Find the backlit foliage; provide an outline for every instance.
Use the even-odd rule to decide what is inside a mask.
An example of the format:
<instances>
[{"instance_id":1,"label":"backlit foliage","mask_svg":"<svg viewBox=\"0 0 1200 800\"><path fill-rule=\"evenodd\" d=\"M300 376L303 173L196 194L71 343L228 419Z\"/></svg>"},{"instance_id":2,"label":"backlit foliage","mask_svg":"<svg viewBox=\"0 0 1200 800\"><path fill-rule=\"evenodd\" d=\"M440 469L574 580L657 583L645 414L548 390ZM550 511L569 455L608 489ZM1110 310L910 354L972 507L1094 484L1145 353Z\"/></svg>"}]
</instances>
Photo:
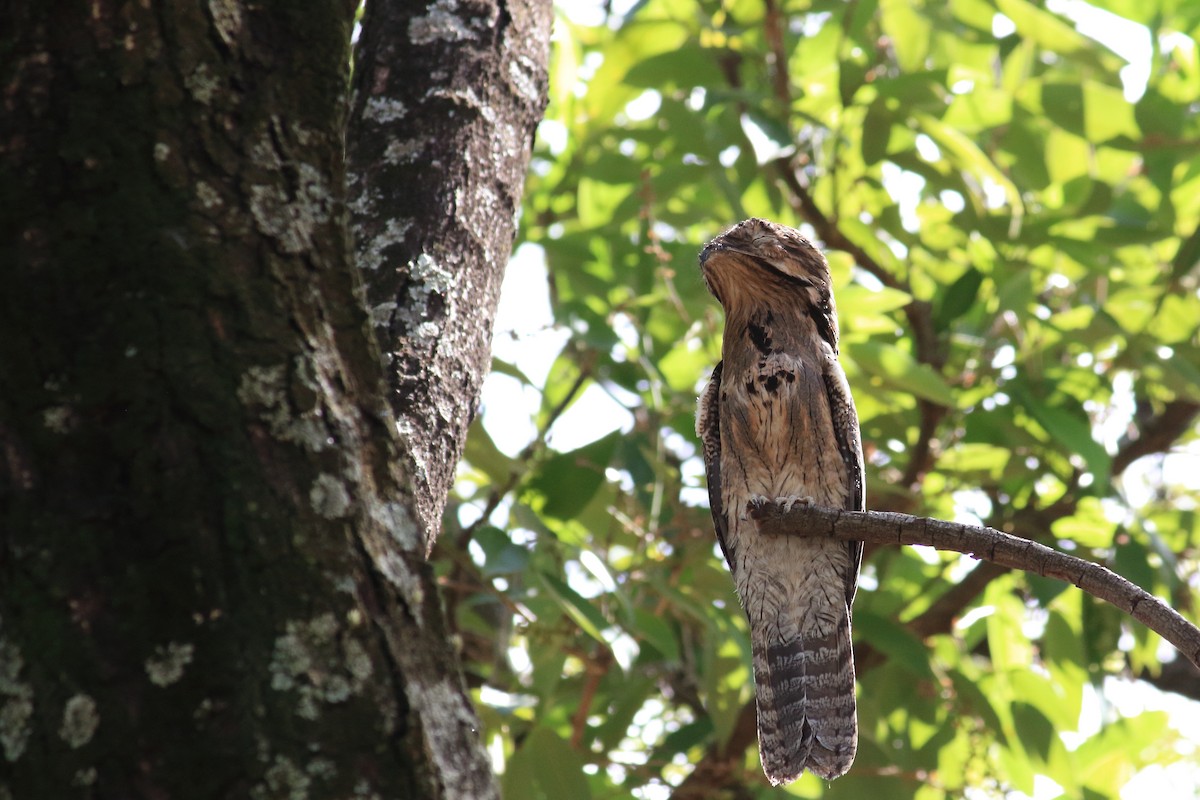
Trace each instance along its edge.
<instances>
[{"instance_id":1,"label":"backlit foliage","mask_svg":"<svg viewBox=\"0 0 1200 800\"><path fill-rule=\"evenodd\" d=\"M1059 797L1116 798L1140 770L1173 779L1177 797L1196 791L1198 746L1165 711L1121 714L1119 676L1155 679L1169 651L1137 624L1072 588L929 551L878 549L868 553L853 619L860 664L860 754L850 774L829 786L809 775L785 791L768 788L738 714L752 700L746 627L712 534L693 431L694 398L719 354L720 311L701 283L695 255L706 240L739 219L757 215L802 228L827 249L843 328L841 357L857 402L868 463L867 507L987 523L1101 561L1196 618L1199 458L1194 414L1200 401L1200 47L1200 4L1171 0L1036 3L1025 0L790 2L783 0L650 0L558 14L551 93L523 208L522 241L543 249L554 325L565 345L543 379L498 360L495 379L523 385L533 408L486 406L471 438L437 561L506 798L667 798L682 783L689 797ZM626 427L566 453L545 444L546 428L562 417L578 432L604 420L570 413L590 390L629 410ZM530 415L539 435L522 453L502 453L486 432ZM1182 696L1146 694L1166 706L1183 707Z\"/></svg>"}]
</instances>

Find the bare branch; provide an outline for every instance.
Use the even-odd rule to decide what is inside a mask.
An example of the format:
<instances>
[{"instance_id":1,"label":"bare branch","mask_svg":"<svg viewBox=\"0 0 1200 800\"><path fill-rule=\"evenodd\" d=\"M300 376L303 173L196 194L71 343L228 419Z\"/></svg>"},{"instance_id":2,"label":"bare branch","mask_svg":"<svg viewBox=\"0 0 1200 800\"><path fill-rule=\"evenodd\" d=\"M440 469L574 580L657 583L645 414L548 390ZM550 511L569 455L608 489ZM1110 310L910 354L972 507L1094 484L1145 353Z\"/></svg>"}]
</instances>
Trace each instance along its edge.
<instances>
[{"instance_id":1,"label":"bare branch","mask_svg":"<svg viewBox=\"0 0 1200 800\"><path fill-rule=\"evenodd\" d=\"M882 544L923 545L962 553L1000 565L1066 581L1121 609L1168 641L1193 663L1200 667L1200 630L1177 612L1149 593L1103 566L1065 554L1035 542L992 529L891 512L856 512L799 504L788 510L776 503L764 503L749 510L761 533L772 535L831 536L838 539Z\"/></svg>"},{"instance_id":2,"label":"bare branch","mask_svg":"<svg viewBox=\"0 0 1200 800\"><path fill-rule=\"evenodd\" d=\"M1112 471L1114 475L1120 475L1130 463L1144 456L1167 451L1179 437L1183 435L1191 426L1200 412L1200 403L1180 399L1167 403L1162 413L1145 420L1140 426L1135 438L1128 438L1121 442L1112 463Z\"/></svg>"},{"instance_id":3,"label":"bare branch","mask_svg":"<svg viewBox=\"0 0 1200 800\"><path fill-rule=\"evenodd\" d=\"M1200 668L1179 657L1172 661L1163 663L1157 672L1144 668L1133 674L1137 679L1149 683L1161 691L1174 693L1200 702Z\"/></svg>"}]
</instances>

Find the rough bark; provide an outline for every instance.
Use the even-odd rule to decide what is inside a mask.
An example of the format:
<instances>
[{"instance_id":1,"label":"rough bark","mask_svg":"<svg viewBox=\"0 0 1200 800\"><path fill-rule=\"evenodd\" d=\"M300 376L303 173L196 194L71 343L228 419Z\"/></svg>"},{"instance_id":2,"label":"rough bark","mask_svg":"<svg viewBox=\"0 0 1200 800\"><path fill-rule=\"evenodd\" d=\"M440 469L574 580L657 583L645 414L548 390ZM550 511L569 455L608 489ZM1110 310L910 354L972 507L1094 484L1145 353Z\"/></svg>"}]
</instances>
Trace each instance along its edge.
<instances>
[{"instance_id":1,"label":"rough bark","mask_svg":"<svg viewBox=\"0 0 1200 800\"><path fill-rule=\"evenodd\" d=\"M352 221L372 322L386 360L391 405L407 447L406 458L415 480L418 516L430 549L441 527L441 515L490 360L493 320L503 273L515 236L515 225L533 134L545 106L551 3L547 0L432 0L428 3L368 3L357 54L348 147Z\"/></svg>"},{"instance_id":2,"label":"rough bark","mask_svg":"<svg viewBox=\"0 0 1200 800\"><path fill-rule=\"evenodd\" d=\"M350 261L343 155L352 3L193 2L170 3L12 3L0 36L0 77L5 88L0 129L0 263L5 266L0 312L0 797L361 797L482 798L495 796L424 554L426 534L384 391L384 376Z\"/></svg>"}]
</instances>

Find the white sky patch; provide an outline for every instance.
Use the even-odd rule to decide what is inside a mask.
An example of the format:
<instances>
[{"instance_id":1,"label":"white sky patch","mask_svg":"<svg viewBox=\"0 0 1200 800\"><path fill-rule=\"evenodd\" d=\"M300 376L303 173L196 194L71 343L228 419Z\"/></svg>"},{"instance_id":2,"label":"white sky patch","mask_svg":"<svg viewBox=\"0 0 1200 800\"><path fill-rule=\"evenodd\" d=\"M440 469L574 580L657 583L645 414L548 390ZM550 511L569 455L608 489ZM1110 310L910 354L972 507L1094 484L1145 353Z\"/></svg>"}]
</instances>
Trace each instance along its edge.
<instances>
[{"instance_id":1,"label":"white sky patch","mask_svg":"<svg viewBox=\"0 0 1200 800\"><path fill-rule=\"evenodd\" d=\"M992 507L991 501L984 492L972 489L956 491L952 495L955 505L955 522L972 525L982 525L984 519L991 515Z\"/></svg>"},{"instance_id":2,"label":"white sky patch","mask_svg":"<svg viewBox=\"0 0 1200 800\"><path fill-rule=\"evenodd\" d=\"M661 105L661 95L656 90L648 89L637 97L627 103L624 109L625 116L631 121L644 121L657 113Z\"/></svg>"},{"instance_id":3,"label":"white sky patch","mask_svg":"<svg viewBox=\"0 0 1200 800\"><path fill-rule=\"evenodd\" d=\"M1046 8L1071 20L1080 33L1102 44L1127 62L1127 66L1120 70L1125 100L1135 103L1144 94L1150 76L1153 47L1150 31L1142 25L1091 5L1083 0L1048 0Z\"/></svg>"},{"instance_id":4,"label":"white sky patch","mask_svg":"<svg viewBox=\"0 0 1200 800\"><path fill-rule=\"evenodd\" d=\"M982 184L985 206L990 209L997 209L1004 208L1008 203L1008 195L1004 187L987 177L982 177Z\"/></svg>"},{"instance_id":5,"label":"white sky patch","mask_svg":"<svg viewBox=\"0 0 1200 800\"><path fill-rule=\"evenodd\" d=\"M945 208L954 213L960 213L965 207L965 201L963 197L959 192L952 190L944 190L939 193L939 198Z\"/></svg>"},{"instance_id":6,"label":"white sky patch","mask_svg":"<svg viewBox=\"0 0 1200 800\"><path fill-rule=\"evenodd\" d=\"M936 565L941 563L939 552L936 548L924 545L912 545L911 549L924 563L932 565Z\"/></svg>"},{"instance_id":7,"label":"white sky patch","mask_svg":"<svg viewBox=\"0 0 1200 800\"><path fill-rule=\"evenodd\" d=\"M537 437L537 429L530 410L538 408L541 394L531 387L524 386L514 377L493 372L487 377L482 388L480 404L483 410L482 424L499 450L512 458Z\"/></svg>"},{"instance_id":8,"label":"white sky patch","mask_svg":"<svg viewBox=\"0 0 1200 800\"><path fill-rule=\"evenodd\" d=\"M883 162L882 167L882 182L885 189L898 207L903 228L910 232L916 232L921 228L917 210L921 192L925 185L925 179L917 174L903 169L890 162Z\"/></svg>"},{"instance_id":9,"label":"white sky patch","mask_svg":"<svg viewBox=\"0 0 1200 800\"><path fill-rule=\"evenodd\" d=\"M633 415L623 406L618 403L602 388L594 384L584 389L580 396L559 418L551 428L547 438L550 447L559 452L569 452L599 439L616 430L627 432L633 428Z\"/></svg>"},{"instance_id":10,"label":"white sky patch","mask_svg":"<svg viewBox=\"0 0 1200 800\"><path fill-rule=\"evenodd\" d=\"M524 242L517 248L507 267L497 310L493 343L493 356L515 365L537 386L543 385L551 365L569 337L569 331L556 327L550 303L544 250L538 245Z\"/></svg>"},{"instance_id":11,"label":"white sky patch","mask_svg":"<svg viewBox=\"0 0 1200 800\"><path fill-rule=\"evenodd\" d=\"M792 153L796 148L791 143L781 144L777 142L759 125L747 114L743 114L740 119L743 131L753 148L756 160L759 165L765 164Z\"/></svg>"},{"instance_id":12,"label":"white sky patch","mask_svg":"<svg viewBox=\"0 0 1200 800\"><path fill-rule=\"evenodd\" d=\"M940 149L936 143L926 134L918 134L915 140L915 146L921 158L927 162L934 163L940 161L942 157Z\"/></svg>"},{"instance_id":13,"label":"white sky patch","mask_svg":"<svg viewBox=\"0 0 1200 800\"><path fill-rule=\"evenodd\" d=\"M537 130L537 139L545 144L552 155L558 156L565 150L568 140L568 131L565 125L557 120L546 118L539 123ZM536 245L527 245L533 247Z\"/></svg>"}]
</instances>

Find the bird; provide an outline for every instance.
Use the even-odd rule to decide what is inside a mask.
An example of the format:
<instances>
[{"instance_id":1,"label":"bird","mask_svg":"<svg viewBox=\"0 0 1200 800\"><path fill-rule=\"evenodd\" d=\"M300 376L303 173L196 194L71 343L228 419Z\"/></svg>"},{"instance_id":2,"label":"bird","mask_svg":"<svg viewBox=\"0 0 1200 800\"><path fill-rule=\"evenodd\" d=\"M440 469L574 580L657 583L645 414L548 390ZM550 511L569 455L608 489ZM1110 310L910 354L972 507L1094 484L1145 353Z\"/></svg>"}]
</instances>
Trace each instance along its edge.
<instances>
[{"instance_id":1,"label":"bird","mask_svg":"<svg viewBox=\"0 0 1200 800\"><path fill-rule=\"evenodd\" d=\"M709 242L698 255L703 279L726 313L721 357L698 401L697 424L716 535L749 623L761 763L773 786L796 780L806 769L829 781L847 773L857 751L855 683L851 635L851 612L862 555L862 543L817 537L760 534L750 513L756 505L776 503L791 509L797 502L858 511L865 510L863 453L857 413L838 355L839 331L828 263L821 251L797 229L754 217L737 224Z\"/></svg>"}]
</instances>

